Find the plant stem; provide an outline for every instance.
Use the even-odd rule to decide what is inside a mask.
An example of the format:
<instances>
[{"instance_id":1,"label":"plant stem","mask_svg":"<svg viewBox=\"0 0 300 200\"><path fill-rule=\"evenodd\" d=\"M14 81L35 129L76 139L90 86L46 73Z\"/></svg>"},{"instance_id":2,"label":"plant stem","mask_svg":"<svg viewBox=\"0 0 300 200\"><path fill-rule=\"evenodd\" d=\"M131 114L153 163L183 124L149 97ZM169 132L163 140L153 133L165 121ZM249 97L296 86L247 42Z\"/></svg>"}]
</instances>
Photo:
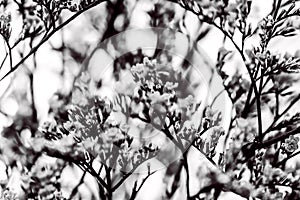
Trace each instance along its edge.
<instances>
[{"instance_id":1,"label":"plant stem","mask_svg":"<svg viewBox=\"0 0 300 200\"><path fill-rule=\"evenodd\" d=\"M264 142L259 145L258 144L259 149L268 147L269 146L278 142L287 138L292 135L298 134L300 130L300 127L297 127L297 128L288 132L284 133L283 133L268 140Z\"/></svg>"},{"instance_id":2,"label":"plant stem","mask_svg":"<svg viewBox=\"0 0 300 200\"><path fill-rule=\"evenodd\" d=\"M293 157L294 157L300 154L300 151L297 152L292 154L286 157L286 158L279 162L274 166L279 167L280 167L280 166L285 164L286 162L287 161Z\"/></svg>"},{"instance_id":3,"label":"plant stem","mask_svg":"<svg viewBox=\"0 0 300 200\"><path fill-rule=\"evenodd\" d=\"M187 151L183 153L183 160L182 160L186 173L186 177L187 175L186 180L186 187L187 195L187 199L190 199L190 185L189 187L190 177L188 163L187 157L188 151Z\"/></svg>"},{"instance_id":4,"label":"plant stem","mask_svg":"<svg viewBox=\"0 0 300 200\"><path fill-rule=\"evenodd\" d=\"M146 181L150 176L156 172L157 171L152 171L154 172L149 173L151 172L148 172L147 176L144 178L138 188L137 185L137 181L135 181L134 186L132 190L132 193L129 199L130 200L134 200L136 197L138 193Z\"/></svg>"},{"instance_id":5,"label":"plant stem","mask_svg":"<svg viewBox=\"0 0 300 200\"><path fill-rule=\"evenodd\" d=\"M112 190L111 172L111 168L106 166L104 166L106 171L107 185L107 198L108 200L112 200L113 191Z\"/></svg>"},{"instance_id":6,"label":"plant stem","mask_svg":"<svg viewBox=\"0 0 300 200\"><path fill-rule=\"evenodd\" d=\"M288 112L300 99L300 94L295 98L293 99L287 107L281 114L275 115L274 119L272 123L266 130L264 133L264 136L268 133L273 130L274 127L278 120Z\"/></svg>"}]
</instances>

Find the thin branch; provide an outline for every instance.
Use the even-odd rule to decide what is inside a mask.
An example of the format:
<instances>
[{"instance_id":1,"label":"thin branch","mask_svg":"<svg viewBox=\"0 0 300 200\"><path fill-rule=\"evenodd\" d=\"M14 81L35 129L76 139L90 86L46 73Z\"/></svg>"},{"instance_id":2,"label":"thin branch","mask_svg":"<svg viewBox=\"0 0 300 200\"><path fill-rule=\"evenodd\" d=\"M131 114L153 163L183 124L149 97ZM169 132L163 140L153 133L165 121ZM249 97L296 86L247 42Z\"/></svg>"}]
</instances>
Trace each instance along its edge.
<instances>
[{"instance_id":1,"label":"thin branch","mask_svg":"<svg viewBox=\"0 0 300 200\"><path fill-rule=\"evenodd\" d=\"M138 193L148 178L156 172L157 171L154 171L150 173L150 170L145 178L144 178L138 188L137 183L137 181L135 181L134 186L132 190L132 193L129 199L130 200L134 200L136 197Z\"/></svg>"},{"instance_id":2,"label":"thin branch","mask_svg":"<svg viewBox=\"0 0 300 200\"><path fill-rule=\"evenodd\" d=\"M225 31L222 27L218 25L214 22L209 23L217 28L227 37L231 40L232 44L233 44L240 55L245 65L252 83L254 91L256 97L257 105L258 126L258 133L260 141L261 142L263 138L262 131L262 126L261 109L260 97L258 89L256 85L256 81L253 76L251 72L251 70L247 64L247 60L244 54L240 48L234 40L233 37L230 36L228 32Z\"/></svg>"},{"instance_id":3,"label":"thin branch","mask_svg":"<svg viewBox=\"0 0 300 200\"><path fill-rule=\"evenodd\" d=\"M259 149L268 147L269 146L287 138L292 135L298 134L300 130L300 127L297 127L297 128L288 132L284 133L283 133L268 140L264 142L259 145L258 146Z\"/></svg>"},{"instance_id":4,"label":"thin branch","mask_svg":"<svg viewBox=\"0 0 300 200\"><path fill-rule=\"evenodd\" d=\"M300 151L298 151L288 156L284 159L279 162L274 166L279 167L280 167L280 166L285 164L288 160L300 154Z\"/></svg>"},{"instance_id":5,"label":"thin branch","mask_svg":"<svg viewBox=\"0 0 300 200\"><path fill-rule=\"evenodd\" d=\"M165 124L164 127L161 131L172 141L175 145L176 146L180 149L182 153L185 151L184 146L175 139L171 133L169 129Z\"/></svg>"},{"instance_id":6,"label":"thin branch","mask_svg":"<svg viewBox=\"0 0 300 200\"><path fill-rule=\"evenodd\" d=\"M6 52L5 56L1 63L0 67L0 71L1 70L7 58L8 54L7 52Z\"/></svg>"},{"instance_id":7,"label":"thin branch","mask_svg":"<svg viewBox=\"0 0 300 200\"><path fill-rule=\"evenodd\" d=\"M212 107L216 101L222 94L224 91L225 93L225 89L222 89L214 98L212 101L210 106Z\"/></svg>"},{"instance_id":8,"label":"thin branch","mask_svg":"<svg viewBox=\"0 0 300 200\"><path fill-rule=\"evenodd\" d=\"M279 114L276 116L275 117L272 123L266 130L264 133L264 135L265 135L271 131L272 131L275 125L281 117L282 117L297 103L300 99L300 94L298 95L297 96L297 97L293 99L284 111L280 114Z\"/></svg>"},{"instance_id":9,"label":"thin branch","mask_svg":"<svg viewBox=\"0 0 300 200\"><path fill-rule=\"evenodd\" d=\"M10 46L9 41L6 41L6 42L8 49L9 62L10 66L10 71L12 68L12 48Z\"/></svg>"},{"instance_id":10,"label":"thin branch","mask_svg":"<svg viewBox=\"0 0 300 200\"><path fill-rule=\"evenodd\" d=\"M116 191L124 182L130 175L132 175L137 168L139 166L146 161L145 159L145 161L139 164L140 165L135 165L129 172L123 175L123 176L111 189L112 192Z\"/></svg>"},{"instance_id":11,"label":"thin branch","mask_svg":"<svg viewBox=\"0 0 300 200\"><path fill-rule=\"evenodd\" d=\"M12 51L11 53L12 49L9 43L9 41L4 35L0 33L0 34L2 37L4 41L5 50L7 47L8 51L7 49L6 54L4 58L1 63L0 69L2 68L7 58L7 56L9 57L9 61L10 69L12 69Z\"/></svg>"},{"instance_id":12,"label":"thin branch","mask_svg":"<svg viewBox=\"0 0 300 200\"><path fill-rule=\"evenodd\" d=\"M85 158L83 155L78 154L77 156L71 155L70 156L69 152L64 153L54 148L48 146L44 146L41 152L44 152L48 155L52 157L59 158L64 160L75 164L79 166L79 165L84 168L83 169L88 171L91 175L95 177L100 184L104 187L107 188L107 185L103 179L99 176L98 175L93 168L86 163L84 162Z\"/></svg>"},{"instance_id":13,"label":"thin branch","mask_svg":"<svg viewBox=\"0 0 300 200\"><path fill-rule=\"evenodd\" d=\"M112 194L113 192L111 188L112 188L111 172L111 168L106 166L104 166L106 172L107 186L108 186L107 191L107 198L108 200L112 200Z\"/></svg>"},{"instance_id":14,"label":"thin branch","mask_svg":"<svg viewBox=\"0 0 300 200\"><path fill-rule=\"evenodd\" d=\"M190 177L188 163L187 157L188 151L186 151L183 155L183 163L186 173L186 189L187 193L186 196L187 194L187 199L191 198L190 197L190 185L189 187Z\"/></svg>"},{"instance_id":15,"label":"thin branch","mask_svg":"<svg viewBox=\"0 0 300 200\"><path fill-rule=\"evenodd\" d=\"M181 172L183 168L183 163L182 160L179 164L176 174L175 174L171 188L171 189L170 193L167 189L166 194L169 199L171 199L171 198L175 193L177 190L179 186L180 176L181 178Z\"/></svg>"},{"instance_id":16,"label":"thin branch","mask_svg":"<svg viewBox=\"0 0 300 200\"><path fill-rule=\"evenodd\" d=\"M84 183L84 179L86 174L86 171L84 171L82 177L81 177L79 182L78 183L73 189L68 199L70 200L74 199L73 198L77 193L80 186Z\"/></svg>"},{"instance_id":17,"label":"thin branch","mask_svg":"<svg viewBox=\"0 0 300 200\"><path fill-rule=\"evenodd\" d=\"M251 98L252 100L253 85L251 84L249 89L247 97L244 108L241 114L241 117L246 118L248 114L250 109L251 109L252 105Z\"/></svg>"},{"instance_id":18,"label":"thin branch","mask_svg":"<svg viewBox=\"0 0 300 200\"><path fill-rule=\"evenodd\" d=\"M281 4L281 7L284 7L293 3L299 2L299 0L295 0L291 1L287 1Z\"/></svg>"},{"instance_id":19,"label":"thin branch","mask_svg":"<svg viewBox=\"0 0 300 200\"><path fill-rule=\"evenodd\" d=\"M36 123L38 122L37 117L37 110L35 105L34 88L34 77L33 73L30 72L29 76L30 86L31 103L32 115L32 122Z\"/></svg>"},{"instance_id":20,"label":"thin branch","mask_svg":"<svg viewBox=\"0 0 300 200\"><path fill-rule=\"evenodd\" d=\"M101 174L102 168L103 170L104 164L102 162L101 165L98 171L98 176L102 175Z\"/></svg>"},{"instance_id":21,"label":"thin branch","mask_svg":"<svg viewBox=\"0 0 300 200\"><path fill-rule=\"evenodd\" d=\"M119 181L120 182L116 183L117 184L113 186L111 190L114 191L118 189L129 176L132 175L136 168L133 168L130 172L126 173Z\"/></svg>"},{"instance_id":22,"label":"thin branch","mask_svg":"<svg viewBox=\"0 0 300 200\"><path fill-rule=\"evenodd\" d=\"M225 36L230 39L230 40L240 55L245 65L247 70L253 86L256 99L257 103L257 114L258 128L259 142L262 142L263 137L262 128L261 108L261 102L258 90L256 84L256 82L251 72L251 70L249 66L247 64L247 60L242 50L237 44L234 40L232 36L220 26L213 21L209 20L203 21L211 25L212 25L221 31L224 35ZM202 16L202 17L206 18L206 16L202 14L202 11L197 12L192 8L191 8L188 6L183 2L182 3L178 2L175 0L171 0L169 1L177 3L181 6L187 10L198 16Z\"/></svg>"}]
</instances>

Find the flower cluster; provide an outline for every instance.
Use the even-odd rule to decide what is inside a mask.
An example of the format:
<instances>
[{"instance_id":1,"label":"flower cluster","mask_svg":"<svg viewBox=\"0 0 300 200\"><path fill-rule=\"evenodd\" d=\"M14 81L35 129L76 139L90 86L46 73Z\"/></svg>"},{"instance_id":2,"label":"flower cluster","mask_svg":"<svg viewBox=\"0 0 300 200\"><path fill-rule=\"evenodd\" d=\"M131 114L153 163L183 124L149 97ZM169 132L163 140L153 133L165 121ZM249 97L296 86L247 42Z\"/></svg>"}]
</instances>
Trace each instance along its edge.
<instances>
[{"instance_id":1,"label":"flower cluster","mask_svg":"<svg viewBox=\"0 0 300 200\"><path fill-rule=\"evenodd\" d=\"M210 137L208 139L204 139L201 146L200 146L199 150L204 153L207 157L212 158L216 155L216 151L215 151L217 146L219 142L220 137L224 135L225 135L225 133L222 127L215 127L211 129Z\"/></svg>"},{"instance_id":2,"label":"flower cluster","mask_svg":"<svg viewBox=\"0 0 300 200\"><path fill-rule=\"evenodd\" d=\"M6 13L0 13L0 33L6 42L7 41L8 41L10 37L11 31L11 24L10 26L11 20L11 15Z\"/></svg>"},{"instance_id":3,"label":"flower cluster","mask_svg":"<svg viewBox=\"0 0 300 200\"><path fill-rule=\"evenodd\" d=\"M268 50L266 52L260 53L263 51L259 48L253 51L257 52L255 54L255 58L257 61L257 65L263 66L262 67L266 75L277 75L281 73L295 73L299 72L299 65L300 61L298 57L286 55L283 56L277 53L273 53Z\"/></svg>"},{"instance_id":4,"label":"flower cluster","mask_svg":"<svg viewBox=\"0 0 300 200\"><path fill-rule=\"evenodd\" d=\"M258 188L257 188L253 191L251 195L253 198L257 198L265 200L270 199L278 200L282 200L284 197L283 193L281 192L277 189L270 190L269 188L265 187L260 187Z\"/></svg>"},{"instance_id":5,"label":"flower cluster","mask_svg":"<svg viewBox=\"0 0 300 200\"><path fill-rule=\"evenodd\" d=\"M72 12L76 12L83 9L84 8L95 2L97 0L82 0L78 1L70 0L61 0L41 1L33 0L36 2L41 5L45 6L48 10L49 11L54 11L53 15L56 12L60 12L65 9L70 11ZM51 14L50 12L49 14Z\"/></svg>"},{"instance_id":6,"label":"flower cluster","mask_svg":"<svg viewBox=\"0 0 300 200\"><path fill-rule=\"evenodd\" d=\"M79 150L84 151L85 159L87 162L91 162L94 158L99 158L102 163L113 168L117 168L123 172L138 167L139 165L147 160L152 158L157 155L158 149L151 144L146 144L140 147L136 144L133 147L133 137L128 134L130 127L130 122L122 120L122 118L119 118L116 109L108 98L102 98L98 96L91 95L89 91L88 84L91 78L86 74L82 74L82 75L75 84L76 88L72 96L72 103L67 111L68 119L64 121L49 123L45 123L42 130L46 139L53 140L60 140L72 137L73 145L77 146Z\"/></svg>"},{"instance_id":7,"label":"flower cluster","mask_svg":"<svg viewBox=\"0 0 300 200\"><path fill-rule=\"evenodd\" d=\"M137 84L135 91L132 97L132 111L131 116L135 116L147 122L151 122L156 127L162 127L165 123L169 126L173 126L178 131L182 126L181 122L185 120L188 116L193 114L196 108L192 96L187 94L183 94L187 91L178 90L179 84L183 81L181 75L171 70L165 70L161 65L157 64L155 60L151 61L147 58L145 58L143 64L138 64L132 67L131 70L134 80Z\"/></svg>"},{"instance_id":8,"label":"flower cluster","mask_svg":"<svg viewBox=\"0 0 300 200\"><path fill-rule=\"evenodd\" d=\"M275 168L268 163L267 162L262 170L262 175L258 177L261 184L252 192L252 197L263 199L271 199L269 198L276 199L283 199L285 195L287 197L288 197L287 193L284 193L283 190L278 189L283 186L291 186L291 184L295 181L295 177L290 173L283 170L279 168Z\"/></svg>"},{"instance_id":9,"label":"flower cluster","mask_svg":"<svg viewBox=\"0 0 300 200\"><path fill-rule=\"evenodd\" d=\"M140 150L136 150L132 149L133 138L128 134L129 126L126 124L115 119L111 115L112 108L110 102L106 99L99 99L97 96L87 100L87 104L74 106L69 112L69 121L64 123L64 127L69 133L73 134L77 141L82 144L85 149L93 156L95 157L99 156L101 162L112 167L116 167L117 162L123 171L128 167L135 167L146 160L155 156L158 149L148 148L145 146ZM138 152L140 156L136 156Z\"/></svg>"},{"instance_id":10,"label":"flower cluster","mask_svg":"<svg viewBox=\"0 0 300 200\"><path fill-rule=\"evenodd\" d=\"M55 163L51 164L47 163L47 164L41 162L43 161L39 160L38 160L36 164L29 170L31 171L25 172L22 176L22 187L25 189L27 198L56 199L63 199L61 195L60 180L61 171L63 168L64 163L60 160L59 160Z\"/></svg>"},{"instance_id":11,"label":"flower cluster","mask_svg":"<svg viewBox=\"0 0 300 200\"><path fill-rule=\"evenodd\" d=\"M215 18L219 17L224 14L224 10L228 5L228 1L220 0L215 0L211 1L205 1L199 2L200 7L204 9L201 11L204 13L202 14L208 17L212 20L217 19Z\"/></svg>"},{"instance_id":12,"label":"flower cluster","mask_svg":"<svg viewBox=\"0 0 300 200\"><path fill-rule=\"evenodd\" d=\"M260 41L260 46L263 48L267 45L271 36L272 32L272 28L274 24L274 20L272 16L270 15L269 15L260 22L258 28L259 26L259 35L261 40Z\"/></svg>"},{"instance_id":13,"label":"flower cluster","mask_svg":"<svg viewBox=\"0 0 300 200\"><path fill-rule=\"evenodd\" d=\"M53 7L56 7L62 10L63 9L67 9L71 11L72 12L74 12L78 10L78 7L76 3L72 0L54 0L53 3Z\"/></svg>"},{"instance_id":14,"label":"flower cluster","mask_svg":"<svg viewBox=\"0 0 300 200\"><path fill-rule=\"evenodd\" d=\"M291 135L289 138L285 139L281 146L282 152L288 154L290 154L297 150L299 146L298 144L299 140L299 137L294 137L296 136Z\"/></svg>"},{"instance_id":15,"label":"flower cluster","mask_svg":"<svg viewBox=\"0 0 300 200\"><path fill-rule=\"evenodd\" d=\"M187 89L182 90L182 85L186 85L184 79L180 73L171 69L165 68L162 64L158 64L155 60L151 61L147 58L144 58L143 64L138 64L132 67L131 70L135 82L137 83L133 91L136 91L130 99L133 99L131 109L130 108L131 117L140 119L144 122L152 124L155 129L162 130L169 139L174 140L175 144L183 149L186 143L194 145L194 140L201 128L196 126L199 122L199 126L203 123L192 119L196 114L200 105L196 103L191 91ZM213 111L209 108L207 108L204 120L204 129L206 130L218 125L221 120L221 114ZM214 149L215 143L212 143L210 149Z\"/></svg>"},{"instance_id":16,"label":"flower cluster","mask_svg":"<svg viewBox=\"0 0 300 200\"><path fill-rule=\"evenodd\" d=\"M250 35L252 30L251 31L251 26L246 27L246 18L250 12L250 8L253 0L238 0L235 2L231 2L223 0L214 0L212 1L180 1L180 3L184 4L184 7L192 10L196 14L200 16L203 21L205 21L209 23L213 23L219 19L221 28L225 30L228 34L232 36L237 28L238 28L241 33L246 35L246 37Z\"/></svg>"},{"instance_id":17,"label":"flower cluster","mask_svg":"<svg viewBox=\"0 0 300 200\"><path fill-rule=\"evenodd\" d=\"M183 139L187 141L192 141L192 139L196 136L197 130L194 125L195 124L190 124L192 125L186 126L184 127L181 132L180 131L178 135Z\"/></svg>"},{"instance_id":18,"label":"flower cluster","mask_svg":"<svg viewBox=\"0 0 300 200\"><path fill-rule=\"evenodd\" d=\"M222 119L221 112L219 112L210 108L211 107L207 107L205 110L204 115L202 120L203 122L203 128L206 130L216 126L219 126L221 122Z\"/></svg>"},{"instance_id":19,"label":"flower cluster","mask_svg":"<svg viewBox=\"0 0 300 200\"><path fill-rule=\"evenodd\" d=\"M194 141L193 145L200 151L206 155L207 157L212 158L216 155L215 151L219 141L220 137L225 134L224 129L220 126L221 124L221 113L213 110L209 107L207 107L204 113L203 120L202 118L203 123L202 128L203 128L202 132L198 133L198 132L194 134ZM202 135L205 132L207 132L206 136Z\"/></svg>"},{"instance_id":20,"label":"flower cluster","mask_svg":"<svg viewBox=\"0 0 300 200\"><path fill-rule=\"evenodd\" d=\"M16 43L18 43L22 40L29 38L33 38L39 35L44 31L50 31L52 27L55 30L57 22L61 17L62 11L67 10L71 12L77 12L85 8L96 1L91 0L87 1L88 0L82 0L79 2L72 0L33 0L33 2L26 2L26 7L21 4L18 4L20 13L23 17L23 25L22 30Z\"/></svg>"}]
</instances>

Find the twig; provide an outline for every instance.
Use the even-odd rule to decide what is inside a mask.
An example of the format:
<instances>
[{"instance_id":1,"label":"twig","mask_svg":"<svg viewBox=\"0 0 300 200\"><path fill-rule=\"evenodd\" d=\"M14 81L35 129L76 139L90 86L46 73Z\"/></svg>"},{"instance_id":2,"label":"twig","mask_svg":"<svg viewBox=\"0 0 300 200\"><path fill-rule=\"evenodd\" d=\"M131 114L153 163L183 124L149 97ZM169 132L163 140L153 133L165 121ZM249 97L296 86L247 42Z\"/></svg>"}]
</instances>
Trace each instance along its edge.
<instances>
[{"instance_id":1,"label":"twig","mask_svg":"<svg viewBox=\"0 0 300 200\"><path fill-rule=\"evenodd\" d=\"M214 98L212 101L210 106L212 107L216 101L222 94L224 91L225 93L225 89L222 89Z\"/></svg>"},{"instance_id":2,"label":"twig","mask_svg":"<svg viewBox=\"0 0 300 200\"><path fill-rule=\"evenodd\" d=\"M35 124L36 123L38 122L37 115L37 110L35 104L35 99L34 94L35 96L34 89L34 75L33 73L35 72L29 72L30 88L31 99L32 103L31 101L32 115L32 120ZM33 67L34 69L33 68L34 71L37 67L36 52L33 55Z\"/></svg>"},{"instance_id":3,"label":"twig","mask_svg":"<svg viewBox=\"0 0 300 200\"><path fill-rule=\"evenodd\" d=\"M136 197L138 193L148 178L156 172L157 171L154 171L150 173L150 170L145 178L144 178L138 188L137 183L137 181L135 181L134 186L132 190L132 193L129 200L134 200Z\"/></svg>"},{"instance_id":4,"label":"twig","mask_svg":"<svg viewBox=\"0 0 300 200\"><path fill-rule=\"evenodd\" d=\"M0 71L1 70L7 58L8 54L7 52L6 52L5 56L1 63L0 67Z\"/></svg>"},{"instance_id":5,"label":"twig","mask_svg":"<svg viewBox=\"0 0 300 200\"><path fill-rule=\"evenodd\" d=\"M111 191L113 192L117 190L124 182L130 175L132 175L137 168L139 166L146 161L146 160L144 161L138 165L134 165L132 169L127 173L123 175L123 176L115 185L111 187Z\"/></svg>"},{"instance_id":6,"label":"twig","mask_svg":"<svg viewBox=\"0 0 300 200\"><path fill-rule=\"evenodd\" d=\"M48 146L44 146L42 150L40 151L47 153L49 156L62 159L69 162L73 163L88 171L91 175L95 177L100 184L104 187L107 188L107 185L103 179L99 176L98 175L96 171L95 173L95 170L82 160L85 160L85 157L81 155L73 156L75 155L70 155L68 152L64 153L54 148Z\"/></svg>"},{"instance_id":7,"label":"twig","mask_svg":"<svg viewBox=\"0 0 300 200\"><path fill-rule=\"evenodd\" d=\"M35 104L34 89L34 77L33 73L30 72L29 76L30 86L31 103L32 115L32 122L37 123L38 121L37 116L37 112Z\"/></svg>"},{"instance_id":8,"label":"twig","mask_svg":"<svg viewBox=\"0 0 300 200\"><path fill-rule=\"evenodd\" d=\"M104 164L102 162L101 165L98 171L98 175L99 177L104 166Z\"/></svg>"},{"instance_id":9,"label":"twig","mask_svg":"<svg viewBox=\"0 0 300 200\"><path fill-rule=\"evenodd\" d=\"M68 199L71 200L72 200L73 197L77 194L78 190L79 187L84 183L84 179L86 174L86 171L84 171L82 177L81 177L79 182L78 183L73 189Z\"/></svg>"},{"instance_id":10,"label":"twig","mask_svg":"<svg viewBox=\"0 0 300 200\"><path fill-rule=\"evenodd\" d=\"M213 21L209 20L203 21L211 25L212 25L221 31L224 35L225 36L230 39L230 40L240 55L244 63L247 70L253 86L255 95L256 96L257 106L257 114L258 128L259 142L262 142L263 138L262 129L261 107L261 103L259 93L256 84L256 82L251 72L251 70L249 66L247 64L247 60L244 54L244 53L234 40L232 36L220 26ZM186 9L190 11L194 14L198 16L202 15L205 19L206 16L202 14L202 12L201 11L197 12L192 8L191 8L188 6L183 2L182 3L178 2L175 0L171 0L169 1L177 3L181 6Z\"/></svg>"},{"instance_id":11,"label":"twig","mask_svg":"<svg viewBox=\"0 0 300 200\"><path fill-rule=\"evenodd\" d=\"M8 49L9 62L10 66L10 71L12 68L12 48L10 46L9 41L6 41L6 42Z\"/></svg>"},{"instance_id":12,"label":"twig","mask_svg":"<svg viewBox=\"0 0 300 200\"><path fill-rule=\"evenodd\" d=\"M290 155L276 164L275 166L277 167L281 167L280 166L285 164L286 162L287 161L293 157L295 157L295 156L300 154L300 151L298 151Z\"/></svg>"},{"instance_id":13,"label":"twig","mask_svg":"<svg viewBox=\"0 0 300 200\"><path fill-rule=\"evenodd\" d=\"M187 199L190 199L190 186L189 188L190 183L189 185L190 177L188 163L187 157L188 151L186 151L183 155L183 162L182 160L186 173L186 177L187 175L186 180L186 189L187 193L186 196L187 194Z\"/></svg>"},{"instance_id":14,"label":"twig","mask_svg":"<svg viewBox=\"0 0 300 200\"><path fill-rule=\"evenodd\" d=\"M112 188L111 172L111 168L106 166L104 166L106 172L107 186L108 187L107 190L107 198L108 200L112 200L112 196L113 192L111 188Z\"/></svg>"},{"instance_id":15,"label":"twig","mask_svg":"<svg viewBox=\"0 0 300 200\"><path fill-rule=\"evenodd\" d=\"M245 65L252 83L254 91L256 97L257 105L258 126L258 133L260 141L261 142L263 138L262 131L262 125L261 112L261 108L260 97L258 89L256 85L256 81L252 75L251 70L247 64L247 60L244 54L237 44L233 39L222 27L218 25L214 22L209 23L212 25L213 25L221 31L224 35L230 39L232 43L235 47L239 53Z\"/></svg>"},{"instance_id":16,"label":"twig","mask_svg":"<svg viewBox=\"0 0 300 200\"><path fill-rule=\"evenodd\" d=\"M287 138L292 135L298 134L300 130L300 127L297 127L297 128L288 132L281 134L270 139L264 142L259 145L258 146L259 149L268 147L269 146L278 142Z\"/></svg>"},{"instance_id":17,"label":"twig","mask_svg":"<svg viewBox=\"0 0 300 200\"><path fill-rule=\"evenodd\" d=\"M273 130L274 127L278 120L288 112L300 99L300 94L295 98L293 99L284 111L280 114L279 114L276 116L275 117L272 123L266 130L264 133L264 136L268 133Z\"/></svg>"},{"instance_id":18,"label":"twig","mask_svg":"<svg viewBox=\"0 0 300 200\"><path fill-rule=\"evenodd\" d=\"M169 192L167 189L166 194L169 199L171 199L173 195L174 195L177 190L179 186L180 176L181 178L181 172L183 168L183 164L182 160L179 164L177 171L174 177L173 182L171 187L171 191Z\"/></svg>"}]
</instances>

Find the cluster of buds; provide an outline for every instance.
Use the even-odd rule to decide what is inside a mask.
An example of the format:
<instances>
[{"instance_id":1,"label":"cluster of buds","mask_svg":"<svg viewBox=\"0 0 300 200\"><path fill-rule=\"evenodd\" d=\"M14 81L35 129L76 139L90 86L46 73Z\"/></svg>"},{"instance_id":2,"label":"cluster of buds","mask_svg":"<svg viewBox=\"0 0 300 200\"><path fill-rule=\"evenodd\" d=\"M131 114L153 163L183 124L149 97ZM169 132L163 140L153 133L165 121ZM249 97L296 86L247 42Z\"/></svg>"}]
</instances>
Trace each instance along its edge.
<instances>
[{"instance_id":1,"label":"cluster of buds","mask_svg":"<svg viewBox=\"0 0 300 200\"><path fill-rule=\"evenodd\" d=\"M76 3L73 2L73 0L54 0L53 3L53 7L55 7L61 9L66 9L72 11L70 12L74 12L78 11L78 7Z\"/></svg>"}]
</instances>

